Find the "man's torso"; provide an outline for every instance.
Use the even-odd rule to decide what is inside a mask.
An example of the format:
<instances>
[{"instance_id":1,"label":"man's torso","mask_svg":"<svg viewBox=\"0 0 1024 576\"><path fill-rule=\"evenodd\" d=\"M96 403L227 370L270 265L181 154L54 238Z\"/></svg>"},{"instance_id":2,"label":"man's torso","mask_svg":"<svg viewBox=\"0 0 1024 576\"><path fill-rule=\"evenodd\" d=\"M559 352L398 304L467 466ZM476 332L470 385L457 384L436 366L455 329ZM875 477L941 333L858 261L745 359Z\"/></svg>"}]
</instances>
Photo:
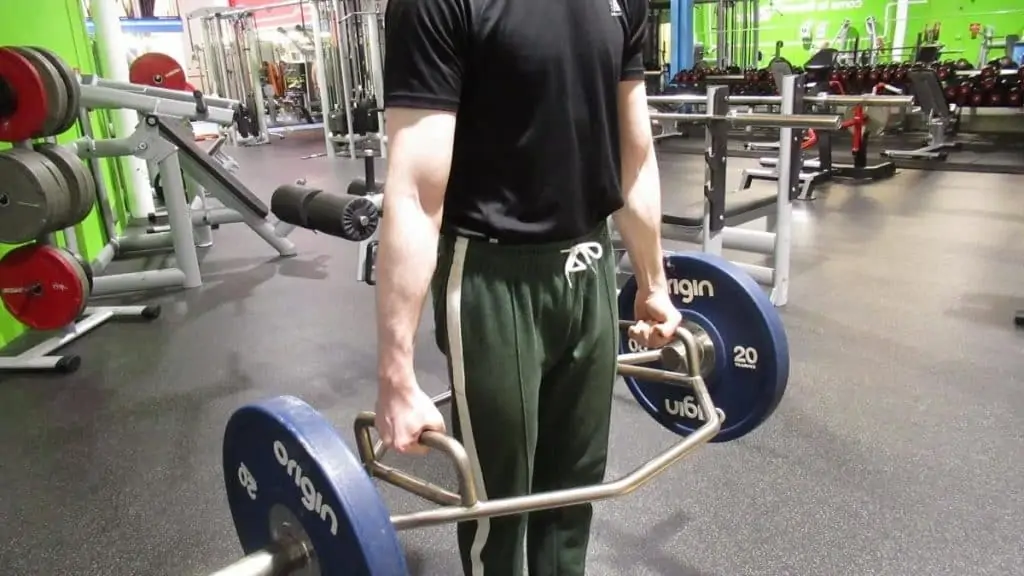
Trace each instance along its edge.
<instances>
[{"instance_id":1,"label":"man's torso","mask_svg":"<svg viewBox=\"0 0 1024 576\"><path fill-rule=\"evenodd\" d=\"M461 101L458 111L452 167L446 198L443 231L511 243L538 243L578 237L589 233L621 205L617 91L622 71L624 50L629 38L629 26L618 0L461 0L469 11L469 46L465 53Z\"/></svg>"}]
</instances>

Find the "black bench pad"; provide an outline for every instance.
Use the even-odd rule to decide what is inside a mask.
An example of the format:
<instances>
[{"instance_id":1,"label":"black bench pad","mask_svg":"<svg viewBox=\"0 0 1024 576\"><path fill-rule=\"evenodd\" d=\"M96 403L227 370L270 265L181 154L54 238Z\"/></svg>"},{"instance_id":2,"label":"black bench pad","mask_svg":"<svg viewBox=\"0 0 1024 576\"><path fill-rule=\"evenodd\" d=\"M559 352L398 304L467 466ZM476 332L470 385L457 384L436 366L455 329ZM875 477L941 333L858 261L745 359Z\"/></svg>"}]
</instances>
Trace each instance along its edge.
<instances>
[{"instance_id":1,"label":"black bench pad","mask_svg":"<svg viewBox=\"0 0 1024 576\"><path fill-rule=\"evenodd\" d=\"M200 166L215 179L225 190L229 194L262 219L266 219L270 213L269 208L244 185L239 179L199 146L191 134L185 134L183 130L178 129L160 117L154 117L160 135L172 144L177 147L179 151Z\"/></svg>"}]
</instances>

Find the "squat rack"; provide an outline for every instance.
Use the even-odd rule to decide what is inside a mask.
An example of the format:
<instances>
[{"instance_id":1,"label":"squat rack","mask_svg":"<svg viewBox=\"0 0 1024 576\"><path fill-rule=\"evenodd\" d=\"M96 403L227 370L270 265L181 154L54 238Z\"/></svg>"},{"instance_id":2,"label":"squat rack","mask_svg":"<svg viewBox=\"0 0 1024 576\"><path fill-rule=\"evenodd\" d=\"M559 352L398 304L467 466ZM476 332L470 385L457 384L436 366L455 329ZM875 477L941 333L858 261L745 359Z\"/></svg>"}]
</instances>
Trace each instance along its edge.
<instances>
[{"instance_id":1,"label":"squat rack","mask_svg":"<svg viewBox=\"0 0 1024 576\"><path fill-rule=\"evenodd\" d=\"M761 284L770 286L772 304L781 307L787 303L790 277L792 204L799 194L800 144L803 128L830 131L841 129L842 119L837 115L801 115L805 102L803 76L791 75L784 77L780 87L781 95L771 101L781 106L780 114L729 111L730 99L724 86L710 86L703 101L708 111L704 114L651 113L651 119L661 121L702 123L707 125L704 199L685 208L683 214L662 214L662 236L667 239L699 244L704 252L721 255L726 248L767 256L770 261L765 265L734 261ZM778 178L774 189L752 189L726 192L729 124L736 126L776 127L780 129ZM764 219L767 230L751 230L738 225ZM660 97L664 102L680 102L679 98L695 98L691 96L672 97ZM621 241L616 239L617 251Z\"/></svg>"}]
</instances>

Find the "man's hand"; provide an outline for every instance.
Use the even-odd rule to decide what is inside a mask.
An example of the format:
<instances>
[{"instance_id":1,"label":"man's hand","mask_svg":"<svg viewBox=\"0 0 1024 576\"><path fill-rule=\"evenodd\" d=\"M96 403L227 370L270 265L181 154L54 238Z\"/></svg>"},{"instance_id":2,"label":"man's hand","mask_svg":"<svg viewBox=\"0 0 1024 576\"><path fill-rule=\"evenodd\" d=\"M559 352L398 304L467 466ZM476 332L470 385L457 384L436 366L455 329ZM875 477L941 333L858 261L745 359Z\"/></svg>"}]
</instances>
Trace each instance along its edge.
<instances>
[{"instance_id":1,"label":"man's hand","mask_svg":"<svg viewBox=\"0 0 1024 576\"><path fill-rule=\"evenodd\" d=\"M675 337L675 333L682 320L681 314L672 302L668 292L659 288L652 290L639 290L634 301L634 315L636 322L628 331L629 337L641 345L648 348L658 348L669 344Z\"/></svg>"},{"instance_id":2,"label":"man's hand","mask_svg":"<svg viewBox=\"0 0 1024 576\"><path fill-rule=\"evenodd\" d=\"M427 452L426 448L419 444L420 435L427 430L445 432L446 428L444 419L431 399L419 386L415 380L415 376L411 376L412 382L394 383L388 386L382 386L376 404L376 414L375 425L385 447L407 454L423 454Z\"/></svg>"}]
</instances>

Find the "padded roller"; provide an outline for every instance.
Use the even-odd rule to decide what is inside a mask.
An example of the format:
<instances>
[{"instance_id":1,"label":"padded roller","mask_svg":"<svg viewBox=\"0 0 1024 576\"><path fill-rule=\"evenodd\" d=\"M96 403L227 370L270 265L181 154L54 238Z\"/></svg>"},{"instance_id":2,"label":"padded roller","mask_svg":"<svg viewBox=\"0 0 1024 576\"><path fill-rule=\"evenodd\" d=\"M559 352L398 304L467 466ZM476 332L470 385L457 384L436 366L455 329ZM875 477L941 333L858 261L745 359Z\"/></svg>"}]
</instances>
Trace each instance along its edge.
<instances>
[{"instance_id":1,"label":"padded roller","mask_svg":"<svg viewBox=\"0 0 1024 576\"><path fill-rule=\"evenodd\" d=\"M363 241L372 236L380 223L380 213L376 205L366 197L347 195L342 196L321 192L310 199L307 206L308 228L351 241Z\"/></svg>"},{"instance_id":2,"label":"padded roller","mask_svg":"<svg viewBox=\"0 0 1024 576\"><path fill-rule=\"evenodd\" d=\"M322 193L322 190L312 188L297 184L285 184L277 188L272 195L271 204L271 212L282 222L305 228L310 228L309 219L309 203L313 198Z\"/></svg>"}]
</instances>

